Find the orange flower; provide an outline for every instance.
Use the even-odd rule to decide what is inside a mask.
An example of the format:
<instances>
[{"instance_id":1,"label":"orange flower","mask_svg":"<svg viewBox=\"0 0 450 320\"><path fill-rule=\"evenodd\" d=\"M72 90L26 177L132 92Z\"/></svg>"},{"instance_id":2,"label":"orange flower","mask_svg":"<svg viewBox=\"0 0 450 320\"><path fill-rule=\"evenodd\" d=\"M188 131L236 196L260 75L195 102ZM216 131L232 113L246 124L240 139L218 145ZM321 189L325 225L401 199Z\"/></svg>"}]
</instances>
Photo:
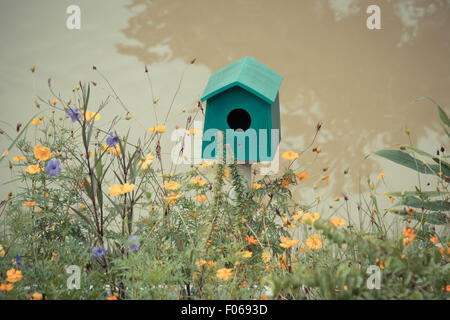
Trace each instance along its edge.
<instances>
[{"instance_id":1,"label":"orange flower","mask_svg":"<svg viewBox=\"0 0 450 320\"><path fill-rule=\"evenodd\" d=\"M341 226L345 226L345 220L340 218L336 216L334 216L331 221L332 224L337 227Z\"/></svg>"},{"instance_id":2,"label":"orange flower","mask_svg":"<svg viewBox=\"0 0 450 320\"><path fill-rule=\"evenodd\" d=\"M262 185L256 182L255 182L252 186L253 189L258 190L260 188L261 188Z\"/></svg>"},{"instance_id":3,"label":"orange flower","mask_svg":"<svg viewBox=\"0 0 450 320\"><path fill-rule=\"evenodd\" d=\"M169 203L175 204L174 203L184 194L179 194L177 195L173 192L172 191L171 196L165 197L163 198Z\"/></svg>"},{"instance_id":4,"label":"orange flower","mask_svg":"<svg viewBox=\"0 0 450 320\"><path fill-rule=\"evenodd\" d=\"M208 198L204 195L199 194L195 199L196 201L204 203L207 199Z\"/></svg>"},{"instance_id":5,"label":"orange flower","mask_svg":"<svg viewBox=\"0 0 450 320\"><path fill-rule=\"evenodd\" d=\"M110 187L109 188L109 194L112 196L114 196L128 193L134 190L136 185L127 183L123 185L117 185L117 184Z\"/></svg>"},{"instance_id":6,"label":"orange flower","mask_svg":"<svg viewBox=\"0 0 450 320\"><path fill-rule=\"evenodd\" d=\"M51 154L50 150L46 147L39 145L38 145L34 147L34 155L36 159L43 161L45 161L51 158Z\"/></svg>"},{"instance_id":7,"label":"orange flower","mask_svg":"<svg viewBox=\"0 0 450 320\"><path fill-rule=\"evenodd\" d=\"M300 173L296 173L295 175L299 180L299 181L303 182L309 179L310 175L306 172L298 172Z\"/></svg>"},{"instance_id":8,"label":"orange flower","mask_svg":"<svg viewBox=\"0 0 450 320\"><path fill-rule=\"evenodd\" d=\"M313 152L320 153L323 151L319 148L317 147L313 149Z\"/></svg>"},{"instance_id":9,"label":"orange flower","mask_svg":"<svg viewBox=\"0 0 450 320\"><path fill-rule=\"evenodd\" d=\"M154 133L152 132L157 132L161 134L165 132L165 125L157 125L159 126L151 127L149 128L148 131Z\"/></svg>"},{"instance_id":10,"label":"orange flower","mask_svg":"<svg viewBox=\"0 0 450 320\"><path fill-rule=\"evenodd\" d=\"M403 231L403 235L406 237L408 237L408 239L411 243L414 238L415 238L415 234L414 229L413 229L409 227L405 227Z\"/></svg>"},{"instance_id":11,"label":"orange flower","mask_svg":"<svg viewBox=\"0 0 450 320\"><path fill-rule=\"evenodd\" d=\"M385 177L386 175L386 174L381 172L378 176L378 179L381 179Z\"/></svg>"},{"instance_id":12,"label":"orange flower","mask_svg":"<svg viewBox=\"0 0 450 320\"><path fill-rule=\"evenodd\" d=\"M31 165L27 167L25 171L30 174L35 174L40 172L44 170L43 168L40 168L38 164L34 164L36 165Z\"/></svg>"},{"instance_id":13,"label":"orange flower","mask_svg":"<svg viewBox=\"0 0 450 320\"><path fill-rule=\"evenodd\" d=\"M217 278L224 280L228 280L229 278L229 277L233 275L232 269L230 268L222 268L218 270L216 274Z\"/></svg>"},{"instance_id":14,"label":"orange flower","mask_svg":"<svg viewBox=\"0 0 450 320\"><path fill-rule=\"evenodd\" d=\"M317 234L313 234L313 235L309 237L306 241L306 244L309 249L314 249L312 250L320 249L322 246L322 242L321 237Z\"/></svg>"},{"instance_id":15,"label":"orange flower","mask_svg":"<svg viewBox=\"0 0 450 320\"><path fill-rule=\"evenodd\" d=\"M198 184L196 185L202 186L206 184L207 182L207 181L200 178L201 177L197 177L189 180L194 184Z\"/></svg>"},{"instance_id":16,"label":"orange flower","mask_svg":"<svg viewBox=\"0 0 450 320\"><path fill-rule=\"evenodd\" d=\"M39 293L40 292L36 292L32 294L31 299L32 300L43 300L43 294Z\"/></svg>"},{"instance_id":17,"label":"orange flower","mask_svg":"<svg viewBox=\"0 0 450 320\"><path fill-rule=\"evenodd\" d=\"M209 167L213 165L213 163L211 162L206 162L199 164L199 166L200 168Z\"/></svg>"},{"instance_id":18,"label":"orange flower","mask_svg":"<svg viewBox=\"0 0 450 320\"><path fill-rule=\"evenodd\" d=\"M207 262L206 260L202 259L203 260L196 261L195 264L200 267L206 264Z\"/></svg>"},{"instance_id":19,"label":"orange flower","mask_svg":"<svg viewBox=\"0 0 450 320\"><path fill-rule=\"evenodd\" d=\"M33 125L39 125L43 124L43 120L42 122L39 118L34 118L31 123Z\"/></svg>"},{"instance_id":20,"label":"orange flower","mask_svg":"<svg viewBox=\"0 0 450 320\"><path fill-rule=\"evenodd\" d=\"M439 240L437 236L433 236L435 237L431 237L429 240L434 244L440 243L439 242Z\"/></svg>"},{"instance_id":21,"label":"orange flower","mask_svg":"<svg viewBox=\"0 0 450 320\"><path fill-rule=\"evenodd\" d=\"M214 267L216 267L216 263L210 260L210 261L207 262L209 266Z\"/></svg>"},{"instance_id":22,"label":"orange flower","mask_svg":"<svg viewBox=\"0 0 450 320\"><path fill-rule=\"evenodd\" d=\"M287 151L282 154L282 158L286 160L293 160L298 158L299 156L299 154L293 151Z\"/></svg>"},{"instance_id":23,"label":"orange flower","mask_svg":"<svg viewBox=\"0 0 450 320\"><path fill-rule=\"evenodd\" d=\"M6 281L12 283L13 283L17 282L21 280L23 276L21 271L20 270L16 270L13 268L7 271L7 277Z\"/></svg>"},{"instance_id":24,"label":"orange flower","mask_svg":"<svg viewBox=\"0 0 450 320\"><path fill-rule=\"evenodd\" d=\"M327 173L323 179L325 181L326 185L330 184L328 182L329 176Z\"/></svg>"},{"instance_id":25,"label":"orange flower","mask_svg":"<svg viewBox=\"0 0 450 320\"><path fill-rule=\"evenodd\" d=\"M223 180L224 179L228 179L230 177L230 173L229 169L225 169L224 172Z\"/></svg>"},{"instance_id":26,"label":"orange flower","mask_svg":"<svg viewBox=\"0 0 450 320\"><path fill-rule=\"evenodd\" d=\"M25 159L25 157L21 156L17 156L13 158L12 161L17 162L26 160Z\"/></svg>"},{"instance_id":27,"label":"orange flower","mask_svg":"<svg viewBox=\"0 0 450 320\"><path fill-rule=\"evenodd\" d=\"M55 105L60 101L58 99L55 99L51 101L50 103L51 105Z\"/></svg>"},{"instance_id":28,"label":"orange flower","mask_svg":"<svg viewBox=\"0 0 450 320\"><path fill-rule=\"evenodd\" d=\"M257 245L258 244L258 240L256 239L252 236L250 236L246 235L246 239L248 243L248 245L255 244L253 245Z\"/></svg>"},{"instance_id":29,"label":"orange flower","mask_svg":"<svg viewBox=\"0 0 450 320\"><path fill-rule=\"evenodd\" d=\"M284 187L288 187L290 182L290 177L289 175L285 175L287 176L281 181L281 185L282 189Z\"/></svg>"},{"instance_id":30,"label":"orange flower","mask_svg":"<svg viewBox=\"0 0 450 320\"><path fill-rule=\"evenodd\" d=\"M164 181L164 187L169 190L176 190L180 188L181 186L182 185L174 181L169 181L171 182Z\"/></svg>"},{"instance_id":31,"label":"orange flower","mask_svg":"<svg viewBox=\"0 0 450 320\"><path fill-rule=\"evenodd\" d=\"M32 207L36 206L36 202L32 201L34 202L23 202L22 205L28 207Z\"/></svg>"},{"instance_id":32,"label":"orange flower","mask_svg":"<svg viewBox=\"0 0 450 320\"><path fill-rule=\"evenodd\" d=\"M11 283L7 284L1 283L0 286L0 291L9 291L13 289L14 287Z\"/></svg>"},{"instance_id":33,"label":"orange flower","mask_svg":"<svg viewBox=\"0 0 450 320\"><path fill-rule=\"evenodd\" d=\"M288 237L285 237L280 239L280 246L284 248L290 248L296 245L299 241L300 240L293 240Z\"/></svg>"},{"instance_id":34,"label":"orange flower","mask_svg":"<svg viewBox=\"0 0 450 320\"><path fill-rule=\"evenodd\" d=\"M320 216L318 212L312 214L308 213L304 214L302 218L301 223L304 224L310 223L313 224L319 219L320 219Z\"/></svg>"},{"instance_id":35,"label":"orange flower","mask_svg":"<svg viewBox=\"0 0 450 320\"><path fill-rule=\"evenodd\" d=\"M117 296L113 295L105 298L107 299L105 300L117 300L118 299Z\"/></svg>"}]
</instances>

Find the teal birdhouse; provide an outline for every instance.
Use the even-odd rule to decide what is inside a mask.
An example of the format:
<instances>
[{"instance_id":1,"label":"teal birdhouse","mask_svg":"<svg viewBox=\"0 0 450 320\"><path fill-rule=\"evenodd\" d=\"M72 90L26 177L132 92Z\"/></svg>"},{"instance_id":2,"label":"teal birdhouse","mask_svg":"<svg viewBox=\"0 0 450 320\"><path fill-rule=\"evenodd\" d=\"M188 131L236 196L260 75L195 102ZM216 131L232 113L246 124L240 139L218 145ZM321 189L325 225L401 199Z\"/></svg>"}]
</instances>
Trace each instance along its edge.
<instances>
[{"instance_id":1,"label":"teal birdhouse","mask_svg":"<svg viewBox=\"0 0 450 320\"><path fill-rule=\"evenodd\" d=\"M250 162L271 161L274 157L281 139L280 126L279 90L282 80L280 75L266 66L249 57L245 57L227 66L212 74L202 95L201 101L207 100L202 142L202 159L215 159L217 147L217 131L224 131L224 143L230 146L236 160Z\"/></svg>"}]
</instances>

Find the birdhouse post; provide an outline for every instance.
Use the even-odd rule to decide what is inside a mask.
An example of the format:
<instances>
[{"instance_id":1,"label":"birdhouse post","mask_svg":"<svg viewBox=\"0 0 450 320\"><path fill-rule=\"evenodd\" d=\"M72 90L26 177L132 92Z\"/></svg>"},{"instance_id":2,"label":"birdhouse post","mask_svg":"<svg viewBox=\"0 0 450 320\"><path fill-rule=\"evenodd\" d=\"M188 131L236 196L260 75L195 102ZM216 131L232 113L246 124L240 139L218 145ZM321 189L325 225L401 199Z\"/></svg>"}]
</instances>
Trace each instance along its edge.
<instances>
[{"instance_id":1,"label":"birdhouse post","mask_svg":"<svg viewBox=\"0 0 450 320\"><path fill-rule=\"evenodd\" d=\"M272 161L276 153L281 138L280 131L280 121L279 90L282 79L280 75L266 66L249 57L244 57L212 74L202 95L201 101L207 101L202 140L202 159L215 159L219 148L224 148L219 143L218 132L224 132L224 142L229 152L223 154L227 157L227 161L236 159L245 178L250 186L252 163L264 161Z\"/></svg>"}]
</instances>

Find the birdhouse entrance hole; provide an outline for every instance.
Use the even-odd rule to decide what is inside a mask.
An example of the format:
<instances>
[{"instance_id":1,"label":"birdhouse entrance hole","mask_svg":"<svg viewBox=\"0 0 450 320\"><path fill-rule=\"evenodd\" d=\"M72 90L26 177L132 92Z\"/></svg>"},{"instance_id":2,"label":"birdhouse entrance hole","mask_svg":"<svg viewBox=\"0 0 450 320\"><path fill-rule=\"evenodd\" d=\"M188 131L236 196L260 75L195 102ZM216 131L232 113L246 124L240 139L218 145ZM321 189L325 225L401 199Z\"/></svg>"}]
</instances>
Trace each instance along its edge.
<instances>
[{"instance_id":1,"label":"birdhouse entrance hole","mask_svg":"<svg viewBox=\"0 0 450 320\"><path fill-rule=\"evenodd\" d=\"M250 127L251 123L251 118L249 113L243 109L240 108L232 110L228 115L227 118L227 122L230 128L234 130L235 131L245 131Z\"/></svg>"}]
</instances>

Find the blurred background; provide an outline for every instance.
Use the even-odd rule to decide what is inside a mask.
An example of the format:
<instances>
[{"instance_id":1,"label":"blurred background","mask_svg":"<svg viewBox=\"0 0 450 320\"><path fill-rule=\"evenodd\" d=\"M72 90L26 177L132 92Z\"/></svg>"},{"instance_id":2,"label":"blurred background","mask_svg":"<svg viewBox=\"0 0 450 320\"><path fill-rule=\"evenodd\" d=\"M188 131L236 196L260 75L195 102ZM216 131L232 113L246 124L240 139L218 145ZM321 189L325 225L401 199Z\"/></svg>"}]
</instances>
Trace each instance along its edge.
<instances>
[{"instance_id":1,"label":"blurred background","mask_svg":"<svg viewBox=\"0 0 450 320\"><path fill-rule=\"evenodd\" d=\"M312 175L300 197L313 197L312 185L317 184L324 196L364 191L368 175L375 180L381 171L386 174L384 190L411 189L417 182L417 174L373 156L365 158L370 153L383 148L397 148L399 143L410 143L404 129L411 129L411 143L433 154L443 143L437 110L430 102L414 100L423 95L431 97L449 113L450 96L450 0L433 0L359 1L353 0L271 0L194 0L186 1L164 0L84 0L31 0L11 1L1 0L0 5L0 34L2 45L0 56L0 127L14 137L17 123L25 123L39 110L34 106L35 94L30 68L36 64L36 93L46 100L51 98L47 84L49 76L56 91L69 98L78 81L100 83L92 93L92 111L107 95L104 82L92 68L93 64L105 75L133 115L147 128L155 125L152 97L144 71L144 65L148 66L155 96L160 99L157 105L158 115L164 117L178 87L181 75L193 58L198 60L186 70L174 103L164 140L170 144L170 134L177 125L184 126L188 114L195 115L197 102L211 74L226 65L245 56L250 56L273 69L284 77L280 92L282 133L281 152L291 150L299 152L310 146L318 122L322 124L321 135L296 162L296 171L306 171ZM375 3L381 7L381 30L370 30L366 27L367 7ZM81 8L81 30L70 30L66 27L67 7L74 4ZM127 115L117 102L111 101L98 124L107 125L114 115ZM132 128L131 135L135 142L146 130L131 120L121 122L117 130ZM5 160L0 167L0 182L9 181L11 175ZM0 186L0 199L5 199L12 186ZM0 139L1 153L9 146L8 140L3 135ZM328 186L321 180L326 170L330 177ZM323 151L319 154L311 151L315 146ZM17 150L10 150L10 158L17 154ZM280 160L283 168L288 161ZM166 146L166 157L170 151Z\"/></svg>"}]
</instances>

